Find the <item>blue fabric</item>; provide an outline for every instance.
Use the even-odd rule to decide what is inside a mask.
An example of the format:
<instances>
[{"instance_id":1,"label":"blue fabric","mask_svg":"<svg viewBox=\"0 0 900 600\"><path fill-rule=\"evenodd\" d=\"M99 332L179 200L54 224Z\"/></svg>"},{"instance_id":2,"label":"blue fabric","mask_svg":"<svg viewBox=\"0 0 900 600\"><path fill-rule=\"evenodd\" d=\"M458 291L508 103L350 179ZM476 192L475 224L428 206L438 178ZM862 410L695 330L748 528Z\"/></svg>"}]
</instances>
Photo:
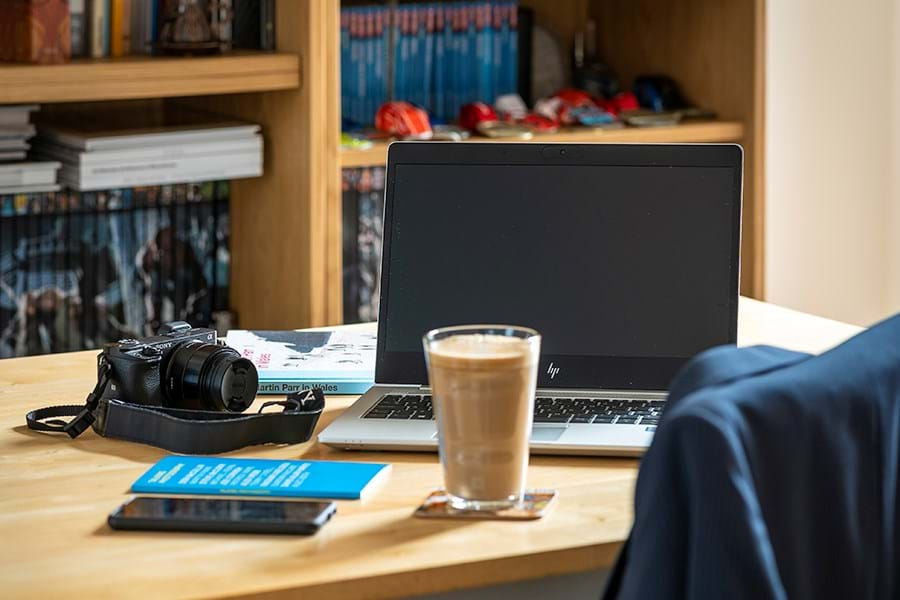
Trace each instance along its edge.
<instances>
[{"instance_id":1,"label":"blue fabric","mask_svg":"<svg viewBox=\"0 0 900 600\"><path fill-rule=\"evenodd\" d=\"M670 396L653 443L643 459L636 488L634 525L605 596L618 599L744 598L761 599L900 598L900 366L900 314L864 332L825 354L813 356L765 346L747 348L721 347L703 353L686 365L671 386Z\"/></svg>"}]
</instances>

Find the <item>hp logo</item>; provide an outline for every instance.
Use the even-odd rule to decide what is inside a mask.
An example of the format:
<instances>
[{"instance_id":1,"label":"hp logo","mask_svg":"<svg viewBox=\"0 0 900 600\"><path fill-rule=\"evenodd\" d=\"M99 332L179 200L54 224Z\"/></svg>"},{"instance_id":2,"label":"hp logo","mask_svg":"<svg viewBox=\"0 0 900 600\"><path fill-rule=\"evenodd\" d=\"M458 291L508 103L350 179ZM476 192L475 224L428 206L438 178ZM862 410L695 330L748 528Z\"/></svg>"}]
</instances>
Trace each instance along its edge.
<instances>
[{"instance_id":1,"label":"hp logo","mask_svg":"<svg viewBox=\"0 0 900 600\"><path fill-rule=\"evenodd\" d=\"M549 374L551 381L557 375L560 370L560 368L559 367L555 367L553 362L551 362L548 368L547 373Z\"/></svg>"}]
</instances>

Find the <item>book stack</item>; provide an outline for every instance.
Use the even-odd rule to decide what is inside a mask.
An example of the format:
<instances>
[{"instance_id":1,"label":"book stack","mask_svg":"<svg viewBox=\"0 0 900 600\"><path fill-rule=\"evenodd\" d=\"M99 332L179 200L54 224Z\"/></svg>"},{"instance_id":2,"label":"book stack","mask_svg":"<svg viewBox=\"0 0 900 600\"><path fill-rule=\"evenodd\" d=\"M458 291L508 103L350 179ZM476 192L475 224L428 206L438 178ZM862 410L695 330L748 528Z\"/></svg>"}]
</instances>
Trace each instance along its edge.
<instances>
[{"instance_id":1,"label":"book stack","mask_svg":"<svg viewBox=\"0 0 900 600\"><path fill-rule=\"evenodd\" d=\"M39 110L39 105L7 105L0 107L0 161L24 160L30 146L28 141L35 135L35 126L30 123L31 112Z\"/></svg>"},{"instance_id":2,"label":"book stack","mask_svg":"<svg viewBox=\"0 0 900 600\"><path fill-rule=\"evenodd\" d=\"M140 113L120 111L88 112L72 115L57 115L54 119L40 123L33 153L45 160L60 161L60 183L81 191L262 176L263 143L259 125L192 111L165 111Z\"/></svg>"},{"instance_id":3,"label":"book stack","mask_svg":"<svg viewBox=\"0 0 900 600\"><path fill-rule=\"evenodd\" d=\"M383 6L342 8L340 25L341 35L342 113L351 126L371 126L378 106L388 99L408 101L426 108L440 121L455 121L462 105L477 101L493 104L497 96L518 92L518 6L516 0L479 0L457 3L403 4L395 8Z\"/></svg>"},{"instance_id":4,"label":"book stack","mask_svg":"<svg viewBox=\"0 0 900 600\"><path fill-rule=\"evenodd\" d=\"M57 183L57 172L61 165L53 160L46 162L24 162L0 163L0 195L58 191L60 187Z\"/></svg>"}]
</instances>

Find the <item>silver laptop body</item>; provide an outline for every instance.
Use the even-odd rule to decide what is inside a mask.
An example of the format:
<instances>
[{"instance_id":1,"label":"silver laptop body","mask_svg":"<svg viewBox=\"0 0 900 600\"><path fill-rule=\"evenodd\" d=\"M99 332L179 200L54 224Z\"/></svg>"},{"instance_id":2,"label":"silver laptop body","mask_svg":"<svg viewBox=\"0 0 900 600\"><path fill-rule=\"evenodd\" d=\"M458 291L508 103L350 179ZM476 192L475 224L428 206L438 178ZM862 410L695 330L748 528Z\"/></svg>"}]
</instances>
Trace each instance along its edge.
<instances>
[{"instance_id":1,"label":"silver laptop body","mask_svg":"<svg viewBox=\"0 0 900 600\"><path fill-rule=\"evenodd\" d=\"M420 337L428 329L455 324L498 322L534 327L544 335L531 447L538 454L639 456L650 444L664 405L667 387L678 368L703 348L736 342L739 263L742 149L731 144L511 144L404 142L390 145L386 181L376 384L319 435L319 442L342 449L436 451L437 441Z\"/></svg>"}]
</instances>

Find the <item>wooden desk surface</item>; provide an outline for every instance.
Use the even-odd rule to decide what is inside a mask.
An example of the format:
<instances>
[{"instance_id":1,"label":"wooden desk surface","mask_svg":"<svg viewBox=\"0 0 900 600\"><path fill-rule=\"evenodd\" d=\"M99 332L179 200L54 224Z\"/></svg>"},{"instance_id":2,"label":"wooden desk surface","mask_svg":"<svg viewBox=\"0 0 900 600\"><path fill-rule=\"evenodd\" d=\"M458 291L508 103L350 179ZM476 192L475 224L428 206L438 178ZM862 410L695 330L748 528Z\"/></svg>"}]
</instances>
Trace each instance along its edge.
<instances>
[{"instance_id":1,"label":"wooden desk surface","mask_svg":"<svg viewBox=\"0 0 900 600\"><path fill-rule=\"evenodd\" d=\"M582 571L611 565L630 526L632 493L638 462L632 459L532 457L528 478L530 486L558 488L560 495L556 509L542 521L517 523L414 520L411 513L428 491L440 484L441 477L435 454L340 452L311 443L281 447L257 447L230 454L240 456L391 462L395 466L389 482L367 503L339 502L338 516L314 537L136 532L115 532L106 527L106 515L126 499L129 485L165 452L151 447L100 438L90 430L76 440L28 431L23 421L26 410L50 404L80 403L93 384L95 351L0 361L0 581L6 598L77 596L95 598L151 597L360 598L387 598L450 590ZM858 328L742 298L740 325L741 344L771 343L816 353L856 333ZM353 398L331 397L319 428L329 423Z\"/></svg>"}]
</instances>

